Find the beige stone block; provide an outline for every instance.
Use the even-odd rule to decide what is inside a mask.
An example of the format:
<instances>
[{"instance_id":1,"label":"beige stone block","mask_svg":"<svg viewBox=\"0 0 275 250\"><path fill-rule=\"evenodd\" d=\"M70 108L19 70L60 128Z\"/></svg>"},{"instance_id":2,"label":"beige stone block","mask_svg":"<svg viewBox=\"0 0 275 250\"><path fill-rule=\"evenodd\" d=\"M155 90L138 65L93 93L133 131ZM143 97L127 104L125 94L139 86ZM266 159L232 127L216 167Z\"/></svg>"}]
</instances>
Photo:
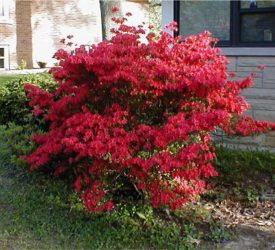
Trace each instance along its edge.
<instances>
[{"instance_id":1,"label":"beige stone block","mask_svg":"<svg viewBox=\"0 0 275 250\"><path fill-rule=\"evenodd\" d=\"M275 136L266 136L265 145L268 146L275 148Z\"/></svg>"},{"instance_id":2,"label":"beige stone block","mask_svg":"<svg viewBox=\"0 0 275 250\"><path fill-rule=\"evenodd\" d=\"M275 111L265 110L254 110L253 109L254 119L259 120L263 120L268 121L275 122Z\"/></svg>"},{"instance_id":3,"label":"beige stone block","mask_svg":"<svg viewBox=\"0 0 275 250\"><path fill-rule=\"evenodd\" d=\"M261 64L264 64L266 66L275 66L275 57L239 57L237 62L238 64L238 66L257 66Z\"/></svg>"},{"instance_id":4,"label":"beige stone block","mask_svg":"<svg viewBox=\"0 0 275 250\"><path fill-rule=\"evenodd\" d=\"M270 67L272 68L266 68L263 75L263 86L269 88L267 87L274 88L275 88L275 67Z\"/></svg>"},{"instance_id":5,"label":"beige stone block","mask_svg":"<svg viewBox=\"0 0 275 250\"><path fill-rule=\"evenodd\" d=\"M275 82L274 84L268 83L267 84L263 84L263 88L270 89L275 89Z\"/></svg>"},{"instance_id":6,"label":"beige stone block","mask_svg":"<svg viewBox=\"0 0 275 250\"><path fill-rule=\"evenodd\" d=\"M249 109L248 110L243 113L248 116L253 117L253 110L251 108ZM248 100L248 102L249 102L249 101Z\"/></svg>"},{"instance_id":7,"label":"beige stone block","mask_svg":"<svg viewBox=\"0 0 275 250\"><path fill-rule=\"evenodd\" d=\"M249 76L254 72L250 71L237 71L236 74L238 77L241 77L244 78ZM253 75L255 75L255 78L262 78L263 74L262 72L257 72Z\"/></svg>"},{"instance_id":8,"label":"beige stone block","mask_svg":"<svg viewBox=\"0 0 275 250\"><path fill-rule=\"evenodd\" d=\"M275 137L275 131L271 131L267 133L266 132L266 137Z\"/></svg>"},{"instance_id":9,"label":"beige stone block","mask_svg":"<svg viewBox=\"0 0 275 250\"><path fill-rule=\"evenodd\" d=\"M250 72L250 73L254 72L259 73L259 72L261 73L264 71L262 70L257 67L258 65L256 66L237 66L237 72L244 72L242 71L246 72Z\"/></svg>"},{"instance_id":10,"label":"beige stone block","mask_svg":"<svg viewBox=\"0 0 275 250\"><path fill-rule=\"evenodd\" d=\"M252 109L257 110L264 110L275 111L275 100L261 99L248 99L249 104L250 104Z\"/></svg>"},{"instance_id":11,"label":"beige stone block","mask_svg":"<svg viewBox=\"0 0 275 250\"><path fill-rule=\"evenodd\" d=\"M237 66L236 68L237 62L237 57L228 57L229 61L228 67L228 71L230 71L235 72L237 69L236 70Z\"/></svg>"},{"instance_id":12,"label":"beige stone block","mask_svg":"<svg viewBox=\"0 0 275 250\"><path fill-rule=\"evenodd\" d=\"M275 100L275 90L273 89L265 89L257 88L259 89L254 88L250 88L243 91L242 94L249 99L264 99Z\"/></svg>"},{"instance_id":13,"label":"beige stone block","mask_svg":"<svg viewBox=\"0 0 275 250\"><path fill-rule=\"evenodd\" d=\"M261 88L263 85L263 73L261 72L257 72L253 80L253 86L251 87ZM242 80L249 76L250 76L251 72L249 71L243 71L239 72L236 72L237 75L235 79L238 80Z\"/></svg>"},{"instance_id":14,"label":"beige stone block","mask_svg":"<svg viewBox=\"0 0 275 250\"><path fill-rule=\"evenodd\" d=\"M262 135L255 136L239 137L241 136L231 137L226 137L226 135L223 139L224 142L227 143L241 145L263 145L265 141L265 136L264 134L260 134Z\"/></svg>"}]
</instances>

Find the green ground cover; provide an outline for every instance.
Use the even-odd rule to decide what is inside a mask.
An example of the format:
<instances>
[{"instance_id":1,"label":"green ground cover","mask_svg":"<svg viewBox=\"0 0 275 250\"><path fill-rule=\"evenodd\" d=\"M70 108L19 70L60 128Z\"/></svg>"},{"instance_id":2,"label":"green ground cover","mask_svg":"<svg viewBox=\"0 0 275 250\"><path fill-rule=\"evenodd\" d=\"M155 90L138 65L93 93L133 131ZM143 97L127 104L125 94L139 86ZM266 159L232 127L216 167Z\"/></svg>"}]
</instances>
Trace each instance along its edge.
<instances>
[{"instance_id":1,"label":"green ground cover","mask_svg":"<svg viewBox=\"0 0 275 250\"><path fill-rule=\"evenodd\" d=\"M20 75L14 75L16 74L7 75L1 74L1 71L0 74L0 85L5 83L5 82L13 80L18 78L22 76Z\"/></svg>"}]
</instances>

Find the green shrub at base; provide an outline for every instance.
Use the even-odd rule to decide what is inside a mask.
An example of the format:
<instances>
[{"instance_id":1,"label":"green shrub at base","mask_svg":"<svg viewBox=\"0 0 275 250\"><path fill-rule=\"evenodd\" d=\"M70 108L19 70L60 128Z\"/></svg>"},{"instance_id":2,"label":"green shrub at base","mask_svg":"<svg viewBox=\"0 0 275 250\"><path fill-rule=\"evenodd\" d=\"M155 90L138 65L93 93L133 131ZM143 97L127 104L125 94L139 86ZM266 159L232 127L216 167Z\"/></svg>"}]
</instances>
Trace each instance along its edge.
<instances>
[{"instance_id":1,"label":"green shrub at base","mask_svg":"<svg viewBox=\"0 0 275 250\"><path fill-rule=\"evenodd\" d=\"M27 165L25 161L21 159L21 156L32 151L35 147L35 145L30 139L32 134L40 131L37 126L21 125L17 125L14 123L9 123L6 125L0 125L0 152L1 162L9 164L14 164L20 166L25 166Z\"/></svg>"},{"instance_id":2,"label":"green shrub at base","mask_svg":"<svg viewBox=\"0 0 275 250\"><path fill-rule=\"evenodd\" d=\"M34 117L28 104L28 100L25 93L24 86L25 83L31 83L42 88L42 89L50 91L54 91L57 87L57 83L53 79L51 75L47 73L42 73L40 74L32 74L26 75L14 80L12 80L0 86L0 124L7 124L10 122L14 122L21 125L32 124L38 124L41 122L39 118Z\"/></svg>"}]
</instances>

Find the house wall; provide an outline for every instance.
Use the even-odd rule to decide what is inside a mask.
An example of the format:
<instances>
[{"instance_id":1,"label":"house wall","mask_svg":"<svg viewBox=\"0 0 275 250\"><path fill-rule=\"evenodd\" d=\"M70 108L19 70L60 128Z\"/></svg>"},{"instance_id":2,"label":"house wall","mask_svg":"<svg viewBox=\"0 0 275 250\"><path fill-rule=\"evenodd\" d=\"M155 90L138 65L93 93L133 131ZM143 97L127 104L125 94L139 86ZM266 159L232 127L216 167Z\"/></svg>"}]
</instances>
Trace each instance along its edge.
<instances>
[{"instance_id":1,"label":"house wall","mask_svg":"<svg viewBox=\"0 0 275 250\"><path fill-rule=\"evenodd\" d=\"M237 75L236 79L239 80L251 74L251 72L255 72L256 74L252 88L245 90L243 93L251 107L247 112L247 114L257 120L263 120L275 122L275 56L246 56L239 55L235 56L228 56L230 63L228 68L229 72L235 72ZM275 132L271 132L259 136L242 138L244 137L239 137L232 139L225 136L218 138L232 147L251 148L267 148L272 147L275 152ZM257 67L260 65L265 65L265 68L262 70ZM255 54L252 47L250 54ZM270 50L274 50L272 47Z\"/></svg>"},{"instance_id":2,"label":"house wall","mask_svg":"<svg viewBox=\"0 0 275 250\"><path fill-rule=\"evenodd\" d=\"M128 23L126 24L136 26L142 24L142 22L149 24L149 7L148 0L129 0L127 1L123 1L122 4L122 12L124 16L127 12L133 13L132 14L133 16L128 18Z\"/></svg>"},{"instance_id":3,"label":"house wall","mask_svg":"<svg viewBox=\"0 0 275 250\"><path fill-rule=\"evenodd\" d=\"M9 2L9 19L4 21L0 19L0 46L6 46L8 53L9 61L8 69L14 69L21 63L22 59L26 61L28 68L38 68L37 61L47 62L47 66L52 67L56 61L52 57L57 49L64 47L59 41L69 35L74 35L72 42L81 45L88 45L102 41L102 29L100 7L99 0L4 0ZM149 19L148 12L148 1L132 1L122 1L123 13L132 12L133 16L130 23L135 25L144 22L148 23Z\"/></svg>"},{"instance_id":4,"label":"house wall","mask_svg":"<svg viewBox=\"0 0 275 250\"><path fill-rule=\"evenodd\" d=\"M55 59L52 58L57 49L64 47L60 43L60 39L72 34L75 37L71 40L79 45L82 44L86 45L100 42L102 37L100 11L99 1L95 0L41 0L39 1L32 1L31 8L32 15L31 16L32 47L33 59L33 65L37 68L37 61L47 62L47 66L53 66Z\"/></svg>"},{"instance_id":5,"label":"house wall","mask_svg":"<svg viewBox=\"0 0 275 250\"><path fill-rule=\"evenodd\" d=\"M80 44L88 44L100 42L102 38L99 0L7 0L9 3L9 16L8 20L0 20L0 46L7 46L9 55L9 69L15 69L21 62L21 60L26 60L28 68L38 67L37 61L42 61L47 62L47 66L53 66L55 61L52 57L56 50L62 47L59 41L69 35L75 35L73 42Z\"/></svg>"}]
</instances>

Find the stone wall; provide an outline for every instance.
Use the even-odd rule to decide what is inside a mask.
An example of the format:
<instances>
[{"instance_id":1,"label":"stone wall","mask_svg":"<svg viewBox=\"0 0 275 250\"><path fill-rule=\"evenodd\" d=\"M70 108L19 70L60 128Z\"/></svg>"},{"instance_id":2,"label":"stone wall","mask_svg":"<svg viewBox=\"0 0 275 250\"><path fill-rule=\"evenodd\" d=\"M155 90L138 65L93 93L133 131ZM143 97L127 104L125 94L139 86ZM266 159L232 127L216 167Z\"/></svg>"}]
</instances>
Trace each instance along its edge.
<instances>
[{"instance_id":1,"label":"stone wall","mask_svg":"<svg viewBox=\"0 0 275 250\"><path fill-rule=\"evenodd\" d=\"M242 79L247 76L252 72L256 72L256 76L253 87L244 91L243 93L246 98L251 105L251 107L248 111L247 114L257 120L265 120L275 122L275 57L269 56L271 57L265 56L266 57L258 56L231 56L229 58L230 62L229 67L229 71L237 73L237 79ZM218 140L222 141L232 147L244 148L248 148L269 149L270 147L274 148L271 150L275 151L275 132L271 132L264 135L257 136L253 137L246 137L244 138L240 137L232 139L225 137L220 134L217 138ZM262 70L257 67L257 66L262 64L266 67Z\"/></svg>"}]
</instances>

